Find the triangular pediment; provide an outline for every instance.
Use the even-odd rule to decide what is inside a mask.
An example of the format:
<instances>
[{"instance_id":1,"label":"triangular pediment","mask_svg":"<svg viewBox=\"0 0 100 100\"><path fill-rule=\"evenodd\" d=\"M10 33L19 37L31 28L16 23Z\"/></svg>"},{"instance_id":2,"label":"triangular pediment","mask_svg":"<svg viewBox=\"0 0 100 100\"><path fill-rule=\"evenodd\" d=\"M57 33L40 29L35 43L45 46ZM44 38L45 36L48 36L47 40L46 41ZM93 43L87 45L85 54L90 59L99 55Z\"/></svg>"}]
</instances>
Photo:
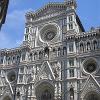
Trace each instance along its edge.
<instances>
[{"instance_id":1,"label":"triangular pediment","mask_svg":"<svg viewBox=\"0 0 100 100\"><path fill-rule=\"evenodd\" d=\"M60 12L66 9L66 5L63 3L49 3L40 9L34 12L29 12L28 11L27 16L32 16L33 20L35 18L37 18L47 15L58 12Z\"/></svg>"},{"instance_id":2,"label":"triangular pediment","mask_svg":"<svg viewBox=\"0 0 100 100\"><path fill-rule=\"evenodd\" d=\"M86 81L86 82L83 87L82 90L82 95L86 95L85 94L92 91L99 91L100 89L100 85L94 77L93 75L90 75ZM85 96L83 96L83 97L84 97Z\"/></svg>"},{"instance_id":3,"label":"triangular pediment","mask_svg":"<svg viewBox=\"0 0 100 100\"><path fill-rule=\"evenodd\" d=\"M6 87L3 87L2 94L8 93L13 94L14 94L13 87L12 88L12 83L9 82L5 74L5 79L0 78L0 83L3 84L1 85L6 84Z\"/></svg>"},{"instance_id":4,"label":"triangular pediment","mask_svg":"<svg viewBox=\"0 0 100 100\"><path fill-rule=\"evenodd\" d=\"M47 61L43 63L40 70L39 71L39 72L36 78L35 83L41 80L54 80L54 75L51 67L48 61Z\"/></svg>"},{"instance_id":5,"label":"triangular pediment","mask_svg":"<svg viewBox=\"0 0 100 100\"><path fill-rule=\"evenodd\" d=\"M3 95L8 94L12 95L13 94L9 86L8 86L4 88Z\"/></svg>"}]
</instances>

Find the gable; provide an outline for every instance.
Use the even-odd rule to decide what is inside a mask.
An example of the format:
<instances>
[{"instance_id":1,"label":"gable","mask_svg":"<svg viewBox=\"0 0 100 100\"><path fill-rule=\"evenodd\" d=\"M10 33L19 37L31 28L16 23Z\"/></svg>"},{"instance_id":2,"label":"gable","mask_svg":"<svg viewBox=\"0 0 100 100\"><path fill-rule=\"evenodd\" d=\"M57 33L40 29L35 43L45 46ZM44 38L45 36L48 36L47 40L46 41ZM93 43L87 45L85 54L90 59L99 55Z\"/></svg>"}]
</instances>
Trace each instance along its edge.
<instances>
[{"instance_id":1,"label":"gable","mask_svg":"<svg viewBox=\"0 0 100 100\"><path fill-rule=\"evenodd\" d=\"M100 86L98 82L96 80L92 75L90 75L87 80L82 89L82 96L85 97L83 95L87 94L88 92L95 91L99 91L100 90Z\"/></svg>"},{"instance_id":2,"label":"gable","mask_svg":"<svg viewBox=\"0 0 100 100\"><path fill-rule=\"evenodd\" d=\"M3 92L3 95L8 94L14 95L12 94L14 94L12 89L8 86L6 87L5 88Z\"/></svg>"},{"instance_id":3,"label":"gable","mask_svg":"<svg viewBox=\"0 0 100 100\"><path fill-rule=\"evenodd\" d=\"M32 17L34 19L38 19L40 17L44 16L55 13L60 12L66 10L66 5L63 3L50 3L44 6L44 7L40 9L35 12L29 12L25 15L28 17Z\"/></svg>"},{"instance_id":4,"label":"gable","mask_svg":"<svg viewBox=\"0 0 100 100\"><path fill-rule=\"evenodd\" d=\"M50 65L48 61L44 62L43 63L40 70L39 71L39 72L36 78L35 83L36 83L41 80L54 80L54 75Z\"/></svg>"}]
</instances>

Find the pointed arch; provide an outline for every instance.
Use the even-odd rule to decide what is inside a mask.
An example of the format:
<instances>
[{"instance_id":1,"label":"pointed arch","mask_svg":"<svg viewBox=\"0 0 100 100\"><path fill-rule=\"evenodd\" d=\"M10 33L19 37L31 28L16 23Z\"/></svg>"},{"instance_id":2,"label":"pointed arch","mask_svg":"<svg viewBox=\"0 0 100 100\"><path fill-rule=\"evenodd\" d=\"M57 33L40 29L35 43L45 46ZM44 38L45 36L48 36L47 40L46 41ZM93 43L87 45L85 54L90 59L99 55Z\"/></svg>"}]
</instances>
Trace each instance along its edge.
<instances>
[{"instance_id":1,"label":"pointed arch","mask_svg":"<svg viewBox=\"0 0 100 100\"><path fill-rule=\"evenodd\" d=\"M72 86L70 89L70 100L74 100L74 88Z\"/></svg>"},{"instance_id":2,"label":"pointed arch","mask_svg":"<svg viewBox=\"0 0 100 100\"><path fill-rule=\"evenodd\" d=\"M96 39L94 40L93 41L93 50L96 50L98 47L98 43Z\"/></svg>"},{"instance_id":3,"label":"pointed arch","mask_svg":"<svg viewBox=\"0 0 100 100\"><path fill-rule=\"evenodd\" d=\"M26 53L23 53L22 56L22 61L26 60L25 59Z\"/></svg>"},{"instance_id":4,"label":"pointed arch","mask_svg":"<svg viewBox=\"0 0 100 100\"><path fill-rule=\"evenodd\" d=\"M91 91L85 95L84 99L87 100L100 100L100 95L95 91Z\"/></svg>"},{"instance_id":5,"label":"pointed arch","mask_svg":"<svg viewBox=\"0 0 100 100\"><path fill-rule=\"evenodd\" d=\"M35 52L34 55L34 60L38 59L37 58L37 52Z\"/></svg>"},{"instance_id":6,"label":"pointed arch","mask_svg":"<svg viewBox=\"0 0 100 100\"><path fill-rule=\"evenodd\" d=\"M85 49L88 51L92 50L91 49L91 43L89 39L86 43L87 48Z\"/></svg>"},{"instance_id":7,"label":"pointed arch","mask_svg":"<svg viewBox=\"0 0 100 100\"><path fill-rule=\"evenodd\" d=\"M49 58L49 50L50 52L49 47L45 47L44 50L44 56L48 56Z\"/></svg>"},{"instance_id":8,"label":"pointed arch","mask_svg":"<svg viewBox=\"0 0 100 100\"><path fill-rule=\"evenodd\" d=\"M84 48L85 50L84 46L84 42L82 40L79 44L80 51L83 52L84 52Z\"/></svg>"},{"instance_id":9,"label":"pointed arch","mask_svg":"<svg viewBox=\"0 0 100 100\"><path fill-rule=\"evenodd\" d=\"M8 64L11 64L11 57L8 57Z\"/></svg>"},{"instance_id":10,"label":"pointed arch","mask_svg":"<svg viewBox=\"0 0 100 100\"><path fill-rule=\"evenodd\" d=\"M17 59L17 63L21 62L20 61L20 56L18 54Z\"/></svg>"},{"instance_id":11,"label":"pointed arch","mask_svg":"<svg viewBox=\"0 0 100 100\"><path fill-rule=\"evenodd\" d=\"M63 47L63 55L66 55L67 54L67 50L66 47Z\"/></svg>"},{"instance_id":12,"label":"pointed arch","mask_svg":"<svg viewBox=\"0 0 100 100\"><path fill-rule=\"evenodd\" d=\"M51 82L47 81L42 81L44 82L40 82L35 88L35 92L37 100L54 100L54 87Z\"/></svg>"},{"instance_id":13,"label":"pointed arch","mask_svg":"<svg viewBox=\"0 0 100 100\"><path fill-rule=\"evenodd\" d=\"M39 59L42 59L43 57L43 51L40 51L39 54Z\"/></svg>"},{"instance_id":14,"label":"pointed arch","mask_svg":"<svg viewBox=\"0 0 100 100\"><path fill-rule=\"evenodd\" d=\"M57 55L60 56L61 54L61 48L59 46Z\"/></svg>"},{"instance_id":15,"label":"pointed arch","mask_svg":"<svg viewBox=\"0 0 100 100\"><path fill-rule=\"evenodd\" d=\"M29 55L30 61L34 60L33 59L33 54L31 52Z\"/></svg>"}]
</instances>

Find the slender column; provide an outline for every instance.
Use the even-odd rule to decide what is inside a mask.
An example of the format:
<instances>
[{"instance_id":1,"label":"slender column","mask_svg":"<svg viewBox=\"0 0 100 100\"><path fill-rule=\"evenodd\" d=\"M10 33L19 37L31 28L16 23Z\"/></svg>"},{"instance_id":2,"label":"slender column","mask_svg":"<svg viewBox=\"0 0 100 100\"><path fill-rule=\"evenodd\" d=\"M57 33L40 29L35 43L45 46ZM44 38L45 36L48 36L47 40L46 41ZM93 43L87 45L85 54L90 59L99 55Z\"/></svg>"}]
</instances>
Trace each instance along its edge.
<instances>
[{"instance_id":1,"label":"slender column","mask_svg":"<svg viewBox=\"0 0 100 100\"><path fill-rule=\"evenodd\" d=\"M75 86L74 93L74 100L77 100L77 82L75 82Z\"/></svg>"},{"instance_id":2,"label":"slender column","mask_svg":"<svg viewBox=\"0 0 100 100\"><path fill-rule=\"evenodd\" d=\"M29 53L27 52L26 51L25 61L28 61L28 57Z\"/></svg>"},{"instance_id":3,"label":"slender column","mask_svg":"<svg viewBox=\"0 0 100 100\"><path fill-rule=\"evenodd\" d=\"M76 47L75 40L73 43L74 43L73 47L74 45L74 51L76 54Z\"/></svg>"},{"instance_id":4,"label":"slender column","mask_svg":"<svg viewBox=\"0 0 100 100\"><path fill-rule=\"evenodd\" d=\"M67 71L67 78L71 78L70 77L69 73L70 75L69 70L69 68Z\"/></svg>"},{"instance_id":5,"label":"slender column","mask_svg":"<svg viewBox=\"0 0 100 100\"><path fill-rule=\"evenodd\" d=\"M3 63L4 66L7 62L6 60L6 56L4 56Z\"/></svg>"},{"instance_id":6,"label":"slender column","mask_svg":"<svg viewBox=\"0 0 100 100\"><path fill-rule=\"evenodd\" d=\"M57 84L55 82L55 91L54 100L58 99L57 98Z\"/></svg>"},{"instance_id":7,"label":"slender column","mask_svg":"<svg viewBox=\"0 0 100 100\"><path fill-rule=\"evenodd\" d=\"M58 91L59 96L59 100L61 100L61 83L59 81L59 85L58 89L59 93Z\"/></svg>"},{"instance_id":8,"label":"slender column","mask_svg":"<svg viewBox=\"0 0 100 100\"><path fill-rule=\"evenodd\" d=\"M74 71L76 79L77 77L77 69L75 67Z\"/></svg>"}]
</instances>

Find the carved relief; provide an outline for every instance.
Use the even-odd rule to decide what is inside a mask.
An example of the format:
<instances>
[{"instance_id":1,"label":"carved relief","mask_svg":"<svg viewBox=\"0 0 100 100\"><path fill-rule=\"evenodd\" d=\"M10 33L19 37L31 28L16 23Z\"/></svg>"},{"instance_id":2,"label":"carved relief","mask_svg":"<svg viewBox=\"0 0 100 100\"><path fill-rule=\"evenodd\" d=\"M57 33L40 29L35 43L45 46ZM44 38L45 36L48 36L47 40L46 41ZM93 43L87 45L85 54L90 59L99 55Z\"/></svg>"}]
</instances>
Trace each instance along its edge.
<instances>
[{"instance_id":1,"label":"carved relief","mask_svg":"<svg viewBox=\"0 0 100 100\"><path fill-rule=\"evenodd\" d=\"M61 80L61 66L60 62L56 62L54 65L53 69L55 77L55 78L59 80L60 78Z\"/></svg>"}]
</instances>

